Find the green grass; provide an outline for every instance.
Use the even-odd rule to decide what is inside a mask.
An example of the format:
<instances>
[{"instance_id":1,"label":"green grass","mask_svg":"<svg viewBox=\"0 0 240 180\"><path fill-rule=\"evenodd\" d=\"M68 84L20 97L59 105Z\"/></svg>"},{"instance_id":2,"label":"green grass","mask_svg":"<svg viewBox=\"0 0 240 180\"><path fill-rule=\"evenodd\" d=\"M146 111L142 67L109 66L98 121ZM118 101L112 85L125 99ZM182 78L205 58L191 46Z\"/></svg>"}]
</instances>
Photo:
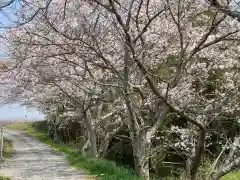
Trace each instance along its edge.
<instances>
[{"instance_id":1,"label":"green grass","mask_svg":"<svg viewBox=\"0 0 240 180\"><path fill-rule=\"evenodd\" d=\"M3 161L6 159L10 159L12 156L13 151L12 142L9 140L4 138L4 142L3 155L4 160ZM0 180L11 180L11 178L9 177L0 176Z\"/></svg>"},{"instance_id":2,"label":"green grass","mask_svg":"<svg viewBox=\"0 0 240 180\"><path fill-rule=\"evenodd\" d=\"M0 176L0 180L11 180L11 178L10 177L6 177Z\"/></svg>"},{"instance_id":3,"label":"green grass","mask_svg":"<svg viewBox=\"0 0 240 180\"><path fill-rule=\"evenodd\" d=\"M221 180L239 180L240 178L240 172L233 172L231 173L230 173L221 178Z\"/></svg>"},{"instance_id":4,"label":"green grass","mask_svg":"<svg viewBox=\"0 0 240 180\"><path fill-rule=\"evenodd\" d=\"M13 150L12 143L10 140L4 138L4 142L3 155L4 159L8 159L12 157Z\"/></svg>"},{"instance_id":5,"label":"green grass","mask_svg":"<svg viewBox=\"0 0 240 180\"><path fill-rule=\"evenodd\" d=\"M90 175L101 175L101 180L139 180L142 179L134 175L132 170L122 167L116 166L116 163L110 161L97 159L92 158L83 156L81 154L74 146L75 145L67 144L55 143L48 138L46 132L44 132L45 128L42 122L36 122L32 123L28 122L20 122L12 124L11 124L7 126L9 129L13 129L17 130L22 131L34 137L35 137L42 142L48 144L53 147L56 151L60 151L66 153L69 161L69 164L75 169L83 170L86 173ZM38 123L41 124L41 128L39 129Z\"/></svg>"}]
</instances>

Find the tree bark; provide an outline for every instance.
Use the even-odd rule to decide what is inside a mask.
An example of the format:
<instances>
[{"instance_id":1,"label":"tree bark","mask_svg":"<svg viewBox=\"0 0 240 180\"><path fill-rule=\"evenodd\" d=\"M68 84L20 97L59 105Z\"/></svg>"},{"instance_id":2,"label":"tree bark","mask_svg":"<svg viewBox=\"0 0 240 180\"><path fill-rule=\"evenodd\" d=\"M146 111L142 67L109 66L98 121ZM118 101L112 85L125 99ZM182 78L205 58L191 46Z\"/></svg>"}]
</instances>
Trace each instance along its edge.
<instances>
[{"instance_id":1,"label":"tree bark","mask_svg":"<svg viewBox=\"0 0 240 180\"><path fill-rule=\"evenodd\" d=\"M104 139L100 145L99 148L98 153L98 157L102 159L104 159L106 157L108 148L110 143L111 138L104 138Z\"/></svg>"},{"instance_id":2,"label":"tree bark","mask_svg":"<svg viewBox=\"0 0 240 180\"><path fill-rule=\"evenodd\" d=\"M213 180L218 180L223 176L232 171L235 170L235 169L240 167L240 157L234 160L230 163L229 164L222 167L213 175Z\"/></svg>"},{"instance_id":3,"label":"tree bark","mask_svg":"<svg viewBox=\"0 0 240 180\"><path fill-rule=\"evenodd\" d=\"M149 160L147 160L149 151L150 151L150 145L145 141L147 140L143 139L144 135L140 136L140 132L139 125L136 119L134 111L133 111L131 99L129 93L129 82L128 84L129 78L129 69L130 65L129 58L130 60L129 53L129 48L127 44L128 40L127 36L126 38L126 43L124 48L125 52L124 59L124 76L123 80L124 96L125 103L128 111L128 127L130 135L130 137L132 141L133 154L135 170L137 175L141 177L145 177L146 180L149 180ZM143 134L146 135L146 134L147 133Z\"/></svg>"},{"instance_id":4,"label":"tree bark","mask_svg":"<svg viewBox=\"0 0 240 180\"><path fill-rule=\"evenodd\" d=\"M93 157L97 157L98 152L97 151L97 138L95 130L92 130L90 134L90 148L91 156Z\"/></svg>"},{"instance_id":5,"label":"tree bark","mask_svg":"<svg viewBox=\"0 0 240 180\"><path fill-rule=\"evenodd\" d=\"M198 142L197 143L195 155L192 160L191 166L190 177L191 175L191 180L197 180L198 170L200 165L203 152L204 149L205 137L206 134L205 129L200 129Z\"/></svg>"},{"instance_id":6,"label":"tree bark","mask_svg":"<svg viewBox=\"0 0 240 180\"><path fill-rule=\"evenodd\" d=\"M134 138L132 143L133 149L133 153L135 169L138 176L143 177L147 180L149 180L149 156L151 144L150 139L149 141L146 137L146 133L145 133L142 135L139 134L139 137Z\"/></svg>"},{"instance_id":7,"label":"tree bark","mask_svg":"<svg viewBox=\"0 0 240 180\"><path fill-rule=\"evenodd\" d=\"M90 113L88 109L85 113L84 111L84 116L86 117L84 117L86 125L87 125L87 129L89 134L90 150L90 155L93 157L97 157L97 139L95 127L92 122L91 114Z\"/></svg>"},{"instance_id":8,"label":"tree bark","mask_svg":"<svg viewBox=\"0 0 240 180\"><path fill-rule=\"evenodd\" d=\"M118 127L114 129L110 132L106 133L103 140L100 144L98 151L98 157L103 158L101 159L105 158L105 157L107 154L107 152L110 142L116 134L120 131L123 126L123 124L121 121L119 122L114 123L116 126L118 126ZM107 125L113 125L113 122L112 124L111 123L109 124ZM105 126L106 130L108 127L109 126Z\"/></svg>"},{"instance_id":9,"label":"tree bark","mask_svg":"<svg viewBox=\"0 0 240 180\"><path fill-rule=\"evenodd\" d=\"M82 155L85 156L86 156L86 152L87 152L90 146L90 143L88 138L87 140L83 146L81 150L82 151Z\"/></svg>"},{"instance_id":10,"label":"tree bark","mask_svg":"<svg viewBox=\"0 0 240 180\"><path fill-rule=\"evenodd\" d=\"M54 121L54 135L53 140L56 142L58 140L57 131L57 123L58 115L56 115Z\"/></svg>"}]
</instances>

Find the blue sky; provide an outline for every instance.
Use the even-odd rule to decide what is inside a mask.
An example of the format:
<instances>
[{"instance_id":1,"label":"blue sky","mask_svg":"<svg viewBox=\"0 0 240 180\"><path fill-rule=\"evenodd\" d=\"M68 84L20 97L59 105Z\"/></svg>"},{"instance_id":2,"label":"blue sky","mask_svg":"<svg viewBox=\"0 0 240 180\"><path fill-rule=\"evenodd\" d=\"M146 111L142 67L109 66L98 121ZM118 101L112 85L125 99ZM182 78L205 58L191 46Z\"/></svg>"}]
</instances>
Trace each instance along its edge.
<instances>
[{"instance_id":1,"label":"blue sky","mask_svg":"<svg viewBox=\"0 0 240 180\"><path fill-rule=\"evenodd\" d=\"M15 15L14 17L14 12L19 6L18 0L17 0L10 6L0 10L0 35L6 31L8 29L5 27L9 27L13 26L13 23L12 23L16 17ZM4 48L3 40L0 39L0 59L4 59L7 58L7 54L5 46ZM2 3L5 1L0 0L0 3Z\"/></svg>"},{"instance_id":2,"label":"blue sky","mask_svg":"<svg viewBox=\"0 0 240 180\"><path fill-rule=\"evenodd\" d=\"M0 120L23 120L25 119L24 114L25 116L25 108L20 106L19 104L10 104L12 105L7 105L1 108L0 109ZM33 108L31 109L27 109L27 120L40 120L44 119L44 115L43 114L39 114L37 110Z\"/></svg>"},{"instance_id":3,"label":"blue sky","mask_svg":"<svg viewBox=\"0 0 240 180\"><path fill-rule=\"evenodd\" d=\"M19 102L14 104L9 104L2 107L0 107L0 120L23 120L24 118L25 112L25 108L20 106ZM16 1L11 8L10 6L8 9L4 9L4 11L0 11L0 27L8 27L12 25L12 20L14 20L13 9L19 7L19 5L16 0ZM27 109L27 119L30 120L40 120L44 118L44 116L43 114L39 114L37 110L33 108L31 109ZM8 58L7 55L7 50L4 46L2 41L0 39L0 60ZM5 31L4 29L0 31L2 32L1 33Z\"/></svg>"}]
</instances>

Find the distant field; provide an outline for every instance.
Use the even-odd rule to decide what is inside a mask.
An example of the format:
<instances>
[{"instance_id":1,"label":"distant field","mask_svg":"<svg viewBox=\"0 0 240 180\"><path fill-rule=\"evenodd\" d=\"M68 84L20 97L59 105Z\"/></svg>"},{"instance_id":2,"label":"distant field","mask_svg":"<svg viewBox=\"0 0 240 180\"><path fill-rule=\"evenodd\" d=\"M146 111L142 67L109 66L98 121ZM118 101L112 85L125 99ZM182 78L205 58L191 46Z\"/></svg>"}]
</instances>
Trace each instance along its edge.
<instances>
[{"instance_id":1,"label":"distant field","mask_svg":"<svg viewBox=\"0 0 240 180\"><path fill-rule=\"evenodd\" d=\"M0 120L0 126L5 126L9 124L12 124L18 122L23 122L26 120L17 120L19 121L13 120Z\"/></svg>"},{"instance_id":2,"label":"distant field","mask_svg":"<svg viewBox=\"0 0 240 180\"><path fill-rule=\"evenodd\" d=\"M0 126L4 126L14 122L11 121L1 120L0 122Z\"/></svg>"},{"instance_id":3,"label":"distant field","mask_svg":"<svg viewBox=\"0 0 240 180\"><path fill-rule=\"evenodd\" d=\"M0 126L6 126L10 124L21 123L30 122L30 123L38 120L26 120L28 121L24 120L0 120Z\"/></svg>"}]
</instances>

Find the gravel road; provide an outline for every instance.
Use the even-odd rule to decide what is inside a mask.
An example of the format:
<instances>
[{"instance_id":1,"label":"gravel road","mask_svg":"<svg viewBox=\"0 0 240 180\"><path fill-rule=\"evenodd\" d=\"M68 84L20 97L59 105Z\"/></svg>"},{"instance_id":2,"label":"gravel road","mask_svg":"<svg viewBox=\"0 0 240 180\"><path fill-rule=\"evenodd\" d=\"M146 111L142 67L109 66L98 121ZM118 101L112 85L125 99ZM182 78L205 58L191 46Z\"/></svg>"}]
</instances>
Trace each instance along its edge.
<instances>
[{"instance_id":1,"label":"gravel road","mask_svg":"<svg viewBox=\"0 0 240 180\"><path fill-rule=\"evenodd\" d=\"M34 138L20 132L9 130L4 129L4 136L8 139L12 140L13 144L14 152L13 157L9 160L6 161L0 165L0 176L8 176L12 178L12 180L84 180L85 178L82 172L74 170L68 165L66 158L63 153L58 152L54 152L49 146L40 142Z\"/></svg>"}]
</instances>

